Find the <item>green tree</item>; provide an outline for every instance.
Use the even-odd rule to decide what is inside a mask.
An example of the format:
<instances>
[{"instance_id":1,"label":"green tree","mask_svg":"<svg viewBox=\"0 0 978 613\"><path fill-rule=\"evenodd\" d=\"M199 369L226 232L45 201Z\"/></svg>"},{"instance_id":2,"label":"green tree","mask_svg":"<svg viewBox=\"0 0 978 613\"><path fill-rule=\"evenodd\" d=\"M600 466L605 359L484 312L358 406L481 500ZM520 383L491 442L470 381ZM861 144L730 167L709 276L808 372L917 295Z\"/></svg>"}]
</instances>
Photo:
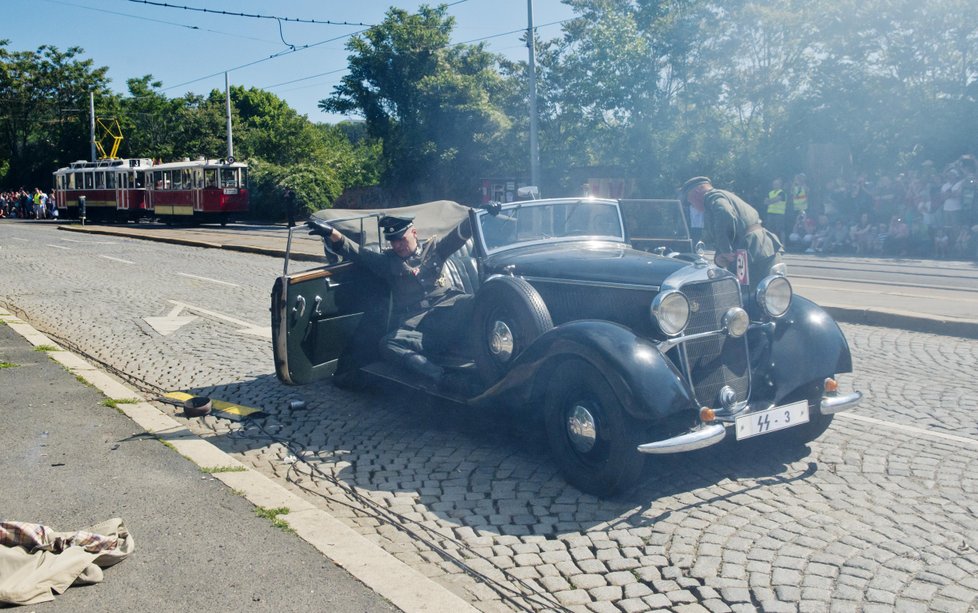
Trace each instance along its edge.
<instances>
[{"instance_id":1,"label":"green tree","mask_svg":"<svg viewBox=\"0 0 978 613\"><path fill-rule=\"evenodd\" d=\"M74 46L63 52L54 46L42 45L35 51L12 51L7 48L9 41L3 40L0 44L0 157L9 164L4 181L7 185L29 185L46 186L51 183L51 170L69 161L89 157L87 112L90 92L94 92L98 98L107 96L107 67L95 68L92 61L79 59L82 49Z\"/></svg>"},{"instance_id":2,"label":"green tree","mask_svg":"<svg viewBox=\"0 0 978 613\"><path fill-rule=\"evenodd\" d=\"M478 176L485 172L490 150L504 137L509 121L496 104L503 87L496 65L497 58L479 46L449 45L454 19L446 14L447 6L434 7L422 6L415 15L396 8L389 9L383 22L348 42L350 71L335 88L332 97L319 102L324 111L364 116L369 135L383 143L383 181L401 200L410 201L440 197L469 200L475 197Z\"/></svg>"}]
</instances>

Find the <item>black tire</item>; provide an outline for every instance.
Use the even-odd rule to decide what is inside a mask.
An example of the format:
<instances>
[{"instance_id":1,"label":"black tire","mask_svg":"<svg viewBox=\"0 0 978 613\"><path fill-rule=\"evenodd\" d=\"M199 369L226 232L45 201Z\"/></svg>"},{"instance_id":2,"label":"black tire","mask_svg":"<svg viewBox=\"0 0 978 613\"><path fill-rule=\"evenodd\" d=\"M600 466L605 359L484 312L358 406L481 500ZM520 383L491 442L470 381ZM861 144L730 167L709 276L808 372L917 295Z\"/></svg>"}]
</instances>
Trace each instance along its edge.
<instances>
[{"instance_id":1,"label":"black tire","mask_svg":"<svg viewBox=\"0 0 978 613\"><path fill-rule=\"evenodd\" d=\"M560 365L548 389L545 407L545 427L550 449L560 470L567 481L582 491L598 497L610 496L635 486L641 476L645 461L644 456L636 450L642 434L646 430L638 420L628 415L604 377L596 368L580 359L574 359ZM571 424L591 424L593 428L575 431Z\"/></svg>"},{"instance_id":2,"label":"black tire","mask_svg":"<svg viewBox=\"0 0 978 613\"><path fill-rule=\"evenodd\" d=\"M548 308L536 290L525 280L514 277L495 277L483 284L476 295L473 318L475 323L475 363L481 380L487 386L494 384L508 370L514 359L538 337L554 327Z\"/></svg>"}]
</instances>

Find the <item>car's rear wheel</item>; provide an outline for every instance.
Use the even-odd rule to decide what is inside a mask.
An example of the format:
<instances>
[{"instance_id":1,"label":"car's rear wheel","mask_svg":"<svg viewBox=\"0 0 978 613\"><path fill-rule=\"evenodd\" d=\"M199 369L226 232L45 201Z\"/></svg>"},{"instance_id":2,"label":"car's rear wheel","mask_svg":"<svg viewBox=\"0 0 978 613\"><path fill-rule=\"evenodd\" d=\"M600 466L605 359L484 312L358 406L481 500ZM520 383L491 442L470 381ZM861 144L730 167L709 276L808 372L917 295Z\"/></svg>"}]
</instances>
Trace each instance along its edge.
<instances>
[{"instance_id":1,"label":"car's rear wheel","mask_svg":"<svg viewBox=\"0 0 978 613\"><path fill-rule=\"evenodd\" d=\"M558 466L567 481L582 491L600 497L610 496L628 489L638 481L644 466L644 456L637 451L643 429L639 421L627 414L608 382L595 367L580 359L573 359L560 365L548 388L545 407L545 427L550 448Z\"/></svg>"},{"instance_id":2,"label":"car's rear wheel","mask_svg":"<svg viewBox=\"0 0 978 613\"><path fill-rule=\"evenodd\" d=\"M492 385L507 371L515 358L539 336L553 327L549 311L539 293L525 280L514 277L495 277L483 284L476 296L474 311L474 320L476 324L475 361L480 378L485 385Z\"/></svg>"}]
</instances>

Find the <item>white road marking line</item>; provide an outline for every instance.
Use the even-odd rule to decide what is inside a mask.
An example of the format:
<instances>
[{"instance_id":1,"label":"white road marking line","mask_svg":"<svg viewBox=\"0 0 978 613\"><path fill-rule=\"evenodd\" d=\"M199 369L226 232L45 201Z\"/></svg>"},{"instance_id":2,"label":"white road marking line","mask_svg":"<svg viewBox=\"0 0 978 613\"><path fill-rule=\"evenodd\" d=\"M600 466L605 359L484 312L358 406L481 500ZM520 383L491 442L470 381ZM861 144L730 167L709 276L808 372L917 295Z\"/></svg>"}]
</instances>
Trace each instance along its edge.
<instances>
[{"instance_id":1,"label":"white road marking line","mask_svg":"<svg viewBox=\"0 0 978 613\"><path fill-rule=\"evenodd\" d=\"M16 240L24 242L30 242L29 239L26 239L18 237L11 237L12 240Z\"/></svg>"},{"instance_id":2,"label":"white road marking line","mask_svg":"<svg viewBox=\"0 0 978 613\"><path fill-rule=\"evenodd\" d=\"M186 277L210 282L224 285L234 287L240 287L240 285L233 283L209 278L190 274L177 272L177 275Z\"/></svg>"},{"instance_id":3,"label":"white road marking line","mask_svg":"<svg viewBox=\"0 0 978 613\"><path fill-rule=\"evenodd\" d=\"M71 250L71 248L58 245L50 244L45 245L47 246L64 250Z\"/></svg>"},{"instance_id":4,"label":"white road marking line","mask_svg":"<svg viewBox=\"0 0 978 613\"><path fill-rule=\"evenodd\" d=\"M237 332L271 339L271 331L270 327L259 326L199 307L173 300L167 300L172 304L182 307L197 313L205 315L243 327Z\"/></svg>"},{"instance_id":5,"label":"white road marking line","mask_svg":"<svg viewBox=\"0 0 978 613\"><path fill-rule=\"evenodd\" d=\"M903 431L913 434L938 438L974 447L978 447L978 440L971 438L945 433L923 428L901 424L847 412L841 412L837 414L841 418L856 420L891 429Z\"/></svg>"},{"instance_id":6,"label":"white road marking line","mask_svg":"<svg viewBox=\"0 0 978 613\"><path fill-rule=\"evenodd\" d=\"M66 238L59 239L64 242L80 243L94 245L112 245L116 244L115 242L103 241L90 241L74 239Z\"/></svg>"},{"instance_id":7,"label":"white road marking line","mask_svg":"<svg viewBox=\"0 0 978 613\"><path fill-rule=\"evenodd\" d=\"M134 262L123 259L105 255L100 255L99 257L118 262L128 264L134 264Z\"/></svg>"}]
</instances>

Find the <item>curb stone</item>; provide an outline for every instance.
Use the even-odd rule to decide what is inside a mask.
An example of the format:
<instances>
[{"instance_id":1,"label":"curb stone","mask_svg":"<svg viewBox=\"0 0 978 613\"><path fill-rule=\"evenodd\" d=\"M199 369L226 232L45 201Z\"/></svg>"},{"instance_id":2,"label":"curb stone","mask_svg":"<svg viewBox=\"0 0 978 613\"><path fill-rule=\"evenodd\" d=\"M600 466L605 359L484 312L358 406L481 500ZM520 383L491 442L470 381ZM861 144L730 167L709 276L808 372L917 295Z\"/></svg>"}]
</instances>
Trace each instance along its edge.
<instances>
[{"instance_id":1,"label":"curb stone","mask_svg":"<svg viewBox=\"0 0 978 613\"><path fill-rule=\"evenodd\" d=\"M290 513L279 516L302 538L338 566L343 568L369 588L407 613L439 611L478 612L467 601L402 562L332 516L242 463L189 430L177 421L148 402L143 395L129 388L78 356L60 348L49 338L6 310L0 308L0 320L36 347L41 345L53 347L47 354L73 374L77 375L112 399L135 399L139 402L119 404L117 408L143 429L171 445L179 453L202 468L227 467L245 469L235 472L218 472L212 476L233 489L240 491L245 498L257 506L271 508L288 507Z\"/></svg>"}]
</instances>

